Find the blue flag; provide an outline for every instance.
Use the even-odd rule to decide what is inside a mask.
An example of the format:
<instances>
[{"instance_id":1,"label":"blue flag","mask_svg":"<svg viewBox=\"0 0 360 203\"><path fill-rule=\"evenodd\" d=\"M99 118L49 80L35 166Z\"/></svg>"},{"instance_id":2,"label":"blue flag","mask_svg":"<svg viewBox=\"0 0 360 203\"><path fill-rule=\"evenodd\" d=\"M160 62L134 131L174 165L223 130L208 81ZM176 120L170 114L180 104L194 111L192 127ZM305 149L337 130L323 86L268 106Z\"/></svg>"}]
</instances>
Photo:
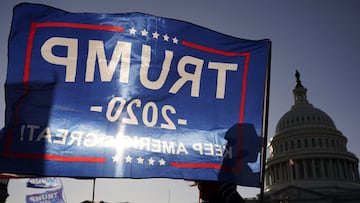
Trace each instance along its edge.
<instances>
[{"instance_id":1,"label":"blue flag","mask_svg":"<svg viewBox=\"0 0 360 203\"><path fill-rule=\"evenodd\" d=\"M26 195L26 203L65 203L62 193L63 193L63 189L62 188L58 188L60 189L57 189L45 191L43 193L39 193Z\"/></svg>"},{"instance_id":2,"label":"blue flag","mask_svg":"<svg viewBox=\"0 0 360 203\"><path fill-rule=\"evenodd\" d=\"M60 179L55 177L39 177L35 178L29 178L29 179L26 185L31 188L53 188L62 187L62 183Z\"/></svg>"},{"instance_id":3,"label":"blue flag","mask_svg":"<svg viewBox=\"0 0 360 203\"><path fill-rule=\"evenodd\" d=\"M42 5L22 4L15 7L9 40L6 88L6 110L5 125L0 138L0 172L43 176L145 178L161 177L194 180L216 180L251 186L259 186L261 137L263 129L264 97L270 52L270 41L265 39L256 41L241 39L222 34L190 23L139 13L115 14L71 13Z\"/></svg>"}]
</instances>

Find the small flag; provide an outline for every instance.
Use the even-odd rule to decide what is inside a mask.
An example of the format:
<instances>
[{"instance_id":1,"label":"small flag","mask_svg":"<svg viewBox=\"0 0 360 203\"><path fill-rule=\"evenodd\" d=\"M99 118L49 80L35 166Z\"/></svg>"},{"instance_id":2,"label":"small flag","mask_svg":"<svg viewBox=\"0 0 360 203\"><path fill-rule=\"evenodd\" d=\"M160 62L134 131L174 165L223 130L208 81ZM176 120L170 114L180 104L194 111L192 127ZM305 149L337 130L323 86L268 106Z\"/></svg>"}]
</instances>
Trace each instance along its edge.
<instances>
[{"instance_id":1,"label":"small flag","mask_svg":"<svg viewBox=\"0 0 360 203\"><path fill-rule=\"evenodd\" d=\"M295 164L293 160L294 159L289 159L289 166L293 166Z\"/></svg>"},{"instance_id":2,"label":"small flag","mask_svg":"<svg viewBox=\"0 0 360 203\"><path fill-rule=\"evenodd\" d=\"M60 179L55 177L40 177L38 178L29 178L28 182L27 183L27 187L36 188L51 188L62 187L62 184Z\"/></svg>"},{"instance_id":3,"label":"small flag","mask_svg":"<svg viewBox=\"0 0 360 203\"><path fill-rule=\"evenodd\" d=\"M63 192L62 188L58 188L60 189L46 191L42 193L38 193L34 194L26 195L26 203L65 203L64 199L63 198Z\"/></svg>"}]
</instances>

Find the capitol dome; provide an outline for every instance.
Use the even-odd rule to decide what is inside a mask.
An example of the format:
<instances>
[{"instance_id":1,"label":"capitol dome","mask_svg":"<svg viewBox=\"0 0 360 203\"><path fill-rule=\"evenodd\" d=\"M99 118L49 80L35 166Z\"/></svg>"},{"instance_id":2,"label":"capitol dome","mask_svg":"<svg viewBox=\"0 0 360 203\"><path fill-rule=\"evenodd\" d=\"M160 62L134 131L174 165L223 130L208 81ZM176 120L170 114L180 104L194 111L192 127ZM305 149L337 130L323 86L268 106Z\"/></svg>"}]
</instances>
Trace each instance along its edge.
<instances>
[{"instance_id":1,"label":"capitol dome","mask_svg":"<svg viewBox=\"0 0 360 203\"><path fill-rule=\"evenodd\" d=\"M333 129L336 129L335 125L331 118L323 111L314 107L308 102L306 94L307 89L302 86L300 79L300 74L297 72L296 76L297 80L295 89L293 91L295 102L290 111L284 114L279 121L276 127L276 134L280 134L285 131L292 128L304 128L314 126Z\"/></svg>"},{"instance_id":2,"label":"capitol dome","mask_svg":"<svg viewBox=\"0 0 360 203\"><path fill-rule=\"evenodd\" d=\"M301 84L300 75L296 70L296 85L293 90L294 102L290 110L283 115L278 122L275 130L275 134L268 145L270 153L265 166L265 174L266 183L265 190L268 196L272 196L278 198L291 198L288 194L294 192L315 195L320 195L316 198L328 197L333 200L337 198L346 198L350 195L360 201L360 182L358 164L358 158L352 153L347 150L347 139L336 127L332 119L323 111L313 106L308 100L306 95L307 89ZM299 194L298 199L314 197L303 197Z\"/></svg>"},{"instance_id":3,"label":"capitol dome","mask_svg":"<svg viewBox=\"0 0 360 203\"><path fill-rule=\"evenodd\" d=\"M335 125L331 118L324 112L314 107L310 104L302 106L293 106L293 108L282 116L278 123L276 127L276 133L280 133L285 131L291 128L299 128L297 127L303 128L316 125L318 127L328 128L332 129L336 129Z\"/></svg>"}]
</instances>

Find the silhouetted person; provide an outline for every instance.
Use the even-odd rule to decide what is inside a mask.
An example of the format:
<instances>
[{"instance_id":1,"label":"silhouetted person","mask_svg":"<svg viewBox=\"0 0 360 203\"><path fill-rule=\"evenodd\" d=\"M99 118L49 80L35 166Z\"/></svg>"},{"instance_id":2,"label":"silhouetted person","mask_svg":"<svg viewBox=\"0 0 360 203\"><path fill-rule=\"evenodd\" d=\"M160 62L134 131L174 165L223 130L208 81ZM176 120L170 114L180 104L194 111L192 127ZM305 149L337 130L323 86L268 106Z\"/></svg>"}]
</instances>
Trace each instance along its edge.
<instances>
[{"instance_id":1,"label":"silhouetted person","mask_svg":"<svg viewBox=\"0 0 360 203\"><path fill-rule=\"evenodd\" d=\"M202 201L202 203L245 203L244 199L241 196L237 191L236 189L236 185L235 184L225 183L213 181L195 181L195 185L198 187L200 194L200 198Z\"/></svg>"},{"instance_id":2,"label":"silhouetted person","mask_svg":"<svg viewBox=\"0 0 360 203\"><path fill-rule=\"evenodd\" d=\"M247 186L259 186L259 155L261 142L261 138L256 133L256 131L253 125L248 123L234 124L225 134L224 138L227 140L226 148L232 148L232 157L227 156L223 158L221 171L219 173L219 179L224 182L214 181L195 181L195 184L198 188L200 193L200 197L203 203L245 203L245 201L237 191L235 182Z\"/></svg>"},{"instance_id":3,"label":"silhouetted person","mask_svg":"<svg viewBox=\"0 0 360 203\"><path fill-rule=\"evenodd\" d=\"M0 178L0 203L5 203L8 196L9 196L7 188L9 180L10 179L6 179Z\"/></svg>"}]
</instances>

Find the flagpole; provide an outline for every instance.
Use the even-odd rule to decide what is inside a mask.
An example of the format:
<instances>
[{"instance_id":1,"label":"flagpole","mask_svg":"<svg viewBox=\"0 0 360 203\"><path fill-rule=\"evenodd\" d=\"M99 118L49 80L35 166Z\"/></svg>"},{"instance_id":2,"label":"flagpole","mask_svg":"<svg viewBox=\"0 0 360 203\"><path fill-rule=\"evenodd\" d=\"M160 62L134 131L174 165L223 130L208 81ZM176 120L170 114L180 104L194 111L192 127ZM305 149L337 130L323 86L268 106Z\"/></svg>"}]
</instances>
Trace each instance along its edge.
<instances>
[{"instance_id":1,"label":"flagpole","mask_svg":"<svg viewBox=\"0 0 360 203\"><path fill-rule=\"evenodd\" d=\"M295 163L293 159L291 157L289 160L289 165L288 163L289 167L289 171L290 179L290 184L293 184L293 178L294 174L293 167Z\"/></svg>"},{"instance_id":2,"label":"flagpole","mask_svg":"<svg viewBox=\"0 0 360 203\"><path fill-rule=\"evenodd\" d=\"M95 191L95 184L96 178L93 178L93 185L92 198L92 202L94 203Z\"/></svg>"},{"instance_id":3,"label":"flagpole","mask_svg":"<svg viewBox=\"0 0 360 203\"><path fill-rule=\"evenodd\" d=\"M270 41L267 64L266 78L265 95L264 107L263 124L263 136L262 143L261 164L261 179L260 198L260 202L263 203L265 202L264 197L265 177L265 167L266 161L267 143L268 123L269 103L270 83L270 79L271 53L271 49L272 45Z\"/></svg>"}]
</instances>

